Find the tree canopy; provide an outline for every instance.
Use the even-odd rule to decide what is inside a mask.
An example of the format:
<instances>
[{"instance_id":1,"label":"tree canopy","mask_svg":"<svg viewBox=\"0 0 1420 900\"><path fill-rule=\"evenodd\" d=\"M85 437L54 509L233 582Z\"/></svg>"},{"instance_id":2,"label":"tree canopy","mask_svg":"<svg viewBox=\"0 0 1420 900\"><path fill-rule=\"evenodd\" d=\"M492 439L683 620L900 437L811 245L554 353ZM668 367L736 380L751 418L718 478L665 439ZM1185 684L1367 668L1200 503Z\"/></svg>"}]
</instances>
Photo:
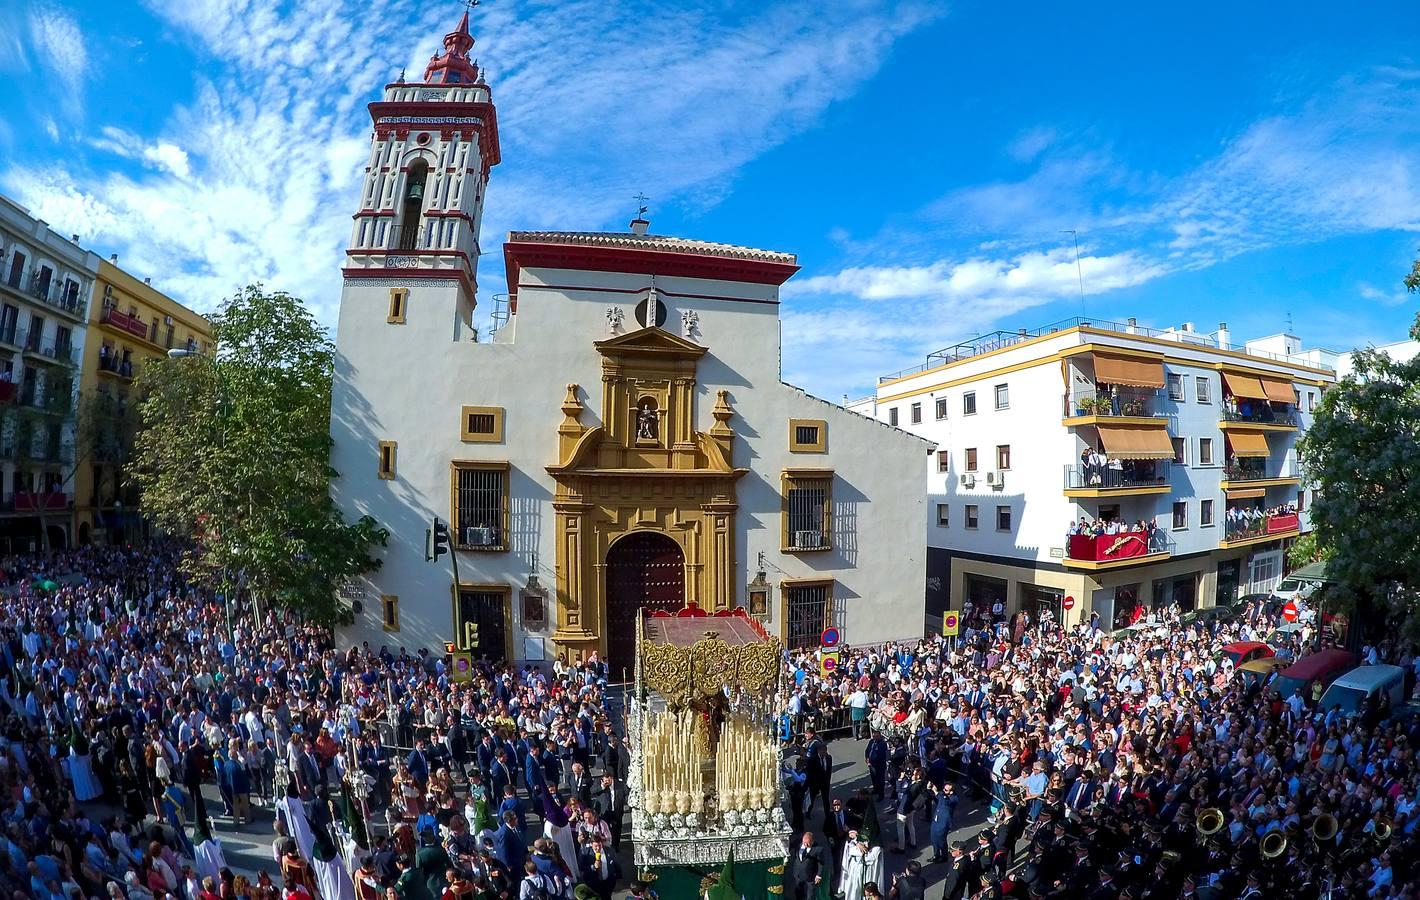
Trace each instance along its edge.
<instances>
[{"instance_id":1,"label":"tree canopy","mask_svg":"<svg viewBox=\"0 0 1420 900\"><path fill-rule=\"evenodd\" d=\"M1419 621L1412 613L1420 586L1420 357L1400 361L1370 349L1355 352L1352 373L1325 392L1310 429L1298 445L1307 479L1317 487L1310 511L1316 537L1316 554L1327 559L1333 597L1347 608L1377 609L1405 615L1408 624ZM1410 291L1420 290L1420 263L1419 259L1404 281ZM1411 338L1420 342L1420 319L1410 329Z\"/></svg>"},{"instance_id":2,"label":"tree canopy","mask_svg":"<svg viewBox=\"0 0 1420 900\"><path fill-rule=\"evenodd\" d=\"M142 426L134 438L133 474L141 487L145 511L162 528L194 538L194 548L185 563L188 571L214 584L244 583L257 597L291 607L315 621L332 622L342 615L337 589L342 580L379 566L370 550L388 537L369 516L347 524L329 496L331 478L329 423L334 354L331 341L300 300L282 292L268 293L256 284L233 296L212 319L217 354L163 359L144 367L139 376Z\"/></svg>"}]
</instances>

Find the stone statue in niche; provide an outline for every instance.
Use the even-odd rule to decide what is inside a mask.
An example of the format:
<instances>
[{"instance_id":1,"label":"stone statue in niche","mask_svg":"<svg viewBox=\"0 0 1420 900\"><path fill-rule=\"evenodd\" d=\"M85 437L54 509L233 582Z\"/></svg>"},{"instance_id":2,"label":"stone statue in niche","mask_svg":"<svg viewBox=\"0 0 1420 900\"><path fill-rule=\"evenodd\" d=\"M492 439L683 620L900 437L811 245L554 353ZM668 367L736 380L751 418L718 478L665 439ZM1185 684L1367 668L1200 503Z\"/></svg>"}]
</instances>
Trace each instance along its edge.
<instances>
[{"instance_id":1,"label":"stone statue in niche","mask_svg":"<svg viewBox=\"0 0 1420 900\"><path fill-rule=\"evenodd\" d=\"M624 313L622 309L618 307L612 306L606 308L606 320L608 333L615 335L620 329L623 323L624 317Z\"/></svg>"},{"instance_id":2,"label":"stone statue in niche","mask_svg":"<svg viewBox=\"0 0 1420 900\"><path fill-rule=\"evenodd\" d=\"M637 441L658 441L659 419L659 414L654 401L649 398L642 401L637 414Z\"/></svg>"}]
</instances>

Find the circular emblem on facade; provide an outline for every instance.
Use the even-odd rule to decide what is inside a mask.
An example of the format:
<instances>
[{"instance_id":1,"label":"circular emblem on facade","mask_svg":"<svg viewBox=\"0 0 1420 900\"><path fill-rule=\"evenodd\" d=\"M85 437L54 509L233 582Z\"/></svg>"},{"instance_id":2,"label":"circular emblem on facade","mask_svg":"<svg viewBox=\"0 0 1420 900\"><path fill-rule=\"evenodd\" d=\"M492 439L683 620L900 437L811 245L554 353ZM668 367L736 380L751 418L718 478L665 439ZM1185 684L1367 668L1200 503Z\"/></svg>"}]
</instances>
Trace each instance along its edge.
<instances>
[{"instance_id":1,"label":"circular emblem on facade","mask_svg":"<svg viewBox=\"0 0 1420 900\"><path fill-rule=\"evenodd\" d=\"M635 308L634 314L637 321L643 328L651 325L662 327L667 319L668 313L666 305L657 298L655 300L654 321L648 321L648 298L640 301Z\"/></svg>"},{"instance_id":2,"label":"circular emblem on facade","mask_svg":"<svg viewBox=\"0 0 1420 900\"><path fill-rule=\"evenodd\" d=\"M429 132L422 132L417 135L416 142L420 145L427 145L431 139Z\"/></svg>"}]
</instances>

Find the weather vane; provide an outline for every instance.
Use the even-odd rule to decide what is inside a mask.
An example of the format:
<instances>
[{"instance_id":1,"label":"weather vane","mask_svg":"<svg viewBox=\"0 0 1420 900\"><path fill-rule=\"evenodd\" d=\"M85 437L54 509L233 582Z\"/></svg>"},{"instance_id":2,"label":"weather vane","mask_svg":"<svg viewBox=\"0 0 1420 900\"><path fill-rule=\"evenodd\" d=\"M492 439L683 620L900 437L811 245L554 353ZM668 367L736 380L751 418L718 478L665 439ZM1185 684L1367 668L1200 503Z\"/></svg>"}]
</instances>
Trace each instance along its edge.
<instances>
[{"instance_id":1,"label":"weather vane","mask_svg":"<svg viewBox=\"0 0 1420 900\"><path fill-rule=\"evenodd\" d=\"M470 12L480 4L481 0L460 0L461 5L465 6Z\"/></svg>"},{"instance_id":2,"label":"weather vane","mask_svg":"<svg viewBox=\"0 0 1420 900\"><path fill-rule=\"evenodd\" d=\"M647 202L648 198L642 192L632 197L638 201L638 217L644 216L648 210Z\"/></svg>"}]
</instances>

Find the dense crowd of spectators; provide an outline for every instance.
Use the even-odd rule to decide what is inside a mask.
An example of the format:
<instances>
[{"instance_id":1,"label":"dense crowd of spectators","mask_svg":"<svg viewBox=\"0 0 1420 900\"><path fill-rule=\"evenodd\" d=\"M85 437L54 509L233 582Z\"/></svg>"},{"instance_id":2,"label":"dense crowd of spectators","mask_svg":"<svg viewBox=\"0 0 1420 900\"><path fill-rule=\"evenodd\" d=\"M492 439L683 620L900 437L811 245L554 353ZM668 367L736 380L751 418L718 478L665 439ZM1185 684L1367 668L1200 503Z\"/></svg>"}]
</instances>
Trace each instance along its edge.
<instances>
[{"instance_id":1,"label":"dense crowd of spectators","mask_svg":"<svg viewBox=\"0 0 1420 900\"><path fill-rule=\"evenodd\" d=\"M1067 631L1050 619L1023 625L987 608L968 617L961 636L848 652L830 676L822 674L811 652L792 659L793 689L785 699L786 731L802 749L790 779L797 825L819 835L825 874L832 870L871 802L879 819L895 824L895 850L929 842L932 853L925 869L890 853L882 895L918 898L927 881L944 882L945 899L1005 896L1115 898L1419 897L1420 775L1413 749L1420 740L1420 723L1372 700L1352 716L1319 705L1314 685L1285 698L1263 679L1240 680L1222 647L1234 641L1266 639L1293 658L1325 642L1310 627L1279 635L1276 611L1251 602L1231 621L1211 616L1187 623L1168 613L1150 626L1109 634L1095 620ZM869 771L870 795L834 796L822 733L827 726L873 737L862 752ZM1407 697L1419 663L1411 646L1394 637L1361 653L1364 662L1405 666ZM959 799L978 795L992 810L986 827L966 842L951 842ZM813 806L829 812L816 821Z\"/></svg>"},{"instance_id":2,"label":"dense crowd of spectators","mask_svg":"<svg viewBox=\"0 0 1420 900\"><path fill-rule=\"evenodd\" d=\"M151 545L17 557L4 560L0 624L0 699L5 707L0 776L7 800L0 879L6 897L36 900L273 900L491 900L495 898L608 898L623 878L616 859L626 808L627 755L600 663L526 668L480 662L470 680L454 684L440 657L365 646L338 651L328 629L304 626L287 614L239 608L229 637L218 598L192 586L179 574L177 546ZM238 872L227 866L214 823L235 830L250 828L254 807L272 807L277 821L270 870Z\"/></svg>"}]
</instances>

